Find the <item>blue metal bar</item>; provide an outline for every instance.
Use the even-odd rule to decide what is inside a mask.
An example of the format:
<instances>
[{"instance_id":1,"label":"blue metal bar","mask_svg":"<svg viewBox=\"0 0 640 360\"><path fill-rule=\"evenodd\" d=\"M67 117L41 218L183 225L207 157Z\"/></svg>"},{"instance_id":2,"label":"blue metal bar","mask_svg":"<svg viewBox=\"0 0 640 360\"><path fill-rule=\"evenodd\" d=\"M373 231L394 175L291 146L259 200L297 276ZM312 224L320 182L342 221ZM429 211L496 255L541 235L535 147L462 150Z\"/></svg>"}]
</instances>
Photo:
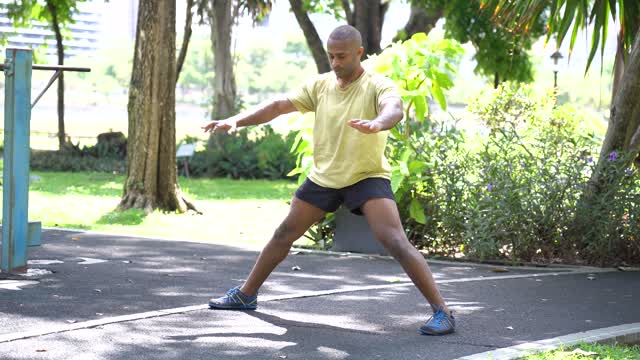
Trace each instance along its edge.
<instances>
[{"instance_id":1,"label":"blue metal bar","mask_svg":"<svg viewBox=\"0 0 640 360\"><path fill-rule=\"evenodd\" d=\"M38 243L40 235L35 228L29 233L28 215L29 156L30 152L29 142L31 103L32 52L28 49L18 49L8 48L6 52L6 61L4 65L5 80L4 158L3 181L3 208L1 268L3 272L17 272L26 270L27 262L27 251L29 243Z\"/></svg>"}]
</instances>

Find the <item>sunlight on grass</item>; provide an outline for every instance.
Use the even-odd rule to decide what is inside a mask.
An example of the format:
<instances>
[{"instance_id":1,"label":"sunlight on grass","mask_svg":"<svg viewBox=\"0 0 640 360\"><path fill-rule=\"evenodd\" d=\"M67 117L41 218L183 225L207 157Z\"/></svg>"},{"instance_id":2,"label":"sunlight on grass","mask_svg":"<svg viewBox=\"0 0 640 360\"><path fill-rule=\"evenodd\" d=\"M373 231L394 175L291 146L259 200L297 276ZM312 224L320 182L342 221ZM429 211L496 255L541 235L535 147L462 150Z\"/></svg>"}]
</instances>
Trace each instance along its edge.
<instances>
[{"instance_id":1,"label":"sunlight on grass","mask_svg":"<svg viewBox=\"0 0 640 360\"><path fill-rule=\"evenodd\" d=\"M630 346L618 344L614 345L586 344L580 344L575 347L567 348L561 348L557 350L531 355L523 358L520 360L578 360L582 359L605 360L635 360L640 359L640 346Z\"/></svg>"},{"instance_id":2,"label":"sunlight on grass","mask_svg":"<svg viewBox=\"0 0 640 360\"><path fill-rule=\"evenodd\" d=\"M211 179L179 179L180 185L184 193L191 199L204 215L167 213L156 211L146 216L143 211L134 209L121 212L115 210L120 200L124 179L122 175L94 173L34 172L30 187L29 202L29 221L42 221L43 226L100 231L117 234L165 238L180 240L243 246L258 246L266 243L276 227L288 213L288 202L297 186L294 182L286 181Z\"/></svg>"}]
</instances>

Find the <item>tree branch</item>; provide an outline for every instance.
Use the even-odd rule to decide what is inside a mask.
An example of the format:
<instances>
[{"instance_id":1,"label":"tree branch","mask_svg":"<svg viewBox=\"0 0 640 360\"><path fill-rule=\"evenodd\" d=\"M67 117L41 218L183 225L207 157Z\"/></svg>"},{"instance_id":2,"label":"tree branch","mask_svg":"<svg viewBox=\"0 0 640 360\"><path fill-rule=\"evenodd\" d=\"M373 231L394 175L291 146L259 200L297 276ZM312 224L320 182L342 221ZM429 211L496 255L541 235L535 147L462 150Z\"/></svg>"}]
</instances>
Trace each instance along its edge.
<instances>
[{"instance_id":1,"label":"tree branch","mask_svg":"<svg viewBox=\"0 0 640 360\"><path fill-rule=\"evenodd\" d=\"M317 67L319 73L329 72L331 70L329 62L322 42L313 23L310 19L306 11L305 11L301 0L290 0L290 5L293 12L300 27L303 31L307 44L311 52Z\"/></svg>"},{"instance_id":2,"label":"tree branch","mask_svg":"<svg viewBox=\"0 0 640 360\"><path fill-rule=\"evenodd\" d=\"M344 10L346 19L348 24L354 27L355 21L349 0L341 0L342 5Z\"/></svg>"},{"instance_id":3,"label":"tree branch","mask_svg":"<svg viewBox=\"0 0 640 360\"><path fill-rule=\"evenodd\" d=\"M183 39L177 61L176 76L176 83L177 83L186 57L187 51L192 33L192 26L193 12L194 0L187 0L186 11L186 18L185 22Z\"/></svg>"}]
</instances>

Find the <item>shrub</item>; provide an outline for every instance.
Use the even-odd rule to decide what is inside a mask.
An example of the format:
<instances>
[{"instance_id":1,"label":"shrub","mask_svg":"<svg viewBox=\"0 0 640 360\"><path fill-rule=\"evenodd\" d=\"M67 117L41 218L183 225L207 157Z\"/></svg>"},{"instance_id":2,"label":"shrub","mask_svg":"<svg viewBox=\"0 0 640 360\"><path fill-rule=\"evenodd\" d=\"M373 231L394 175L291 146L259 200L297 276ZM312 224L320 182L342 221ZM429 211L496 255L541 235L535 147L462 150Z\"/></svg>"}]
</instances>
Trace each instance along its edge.
<instances>
[{"instance_id":1,"label":"shrub","mask_svg":"<svg viewBox=\"0 0 640 360\"><path fill-rule=\"evenodd\" d=\"M30 157L30 166L32 170L53 171L69 171L73 172L84 171L111 172L124 173L126 170L126 157L127 141L124 135L120 132L110 132L98 135L97 142L95 146L83 146L82 148L69 142L65 143L62 149L57 151L52 151L32 150Z\"/></svg>"},{"instance_id":2,"label":"shrub","mask_svg":"<svg viewBox=\"0 0 640 360\"><path fill-rule=\"evenodd\" d=\"M259 178L276 179L285 178L287 173L295 166L295 156L289 153L289 149L293 143L295 134L290 134L283 138L280 134L276 133L270 126L266 125L253 132L249 128L244 128L232 134L218 133L210 135L204 150L196 152L189 162L189 169L192 176L244 178Z\"/></svg>"}]
</instances>

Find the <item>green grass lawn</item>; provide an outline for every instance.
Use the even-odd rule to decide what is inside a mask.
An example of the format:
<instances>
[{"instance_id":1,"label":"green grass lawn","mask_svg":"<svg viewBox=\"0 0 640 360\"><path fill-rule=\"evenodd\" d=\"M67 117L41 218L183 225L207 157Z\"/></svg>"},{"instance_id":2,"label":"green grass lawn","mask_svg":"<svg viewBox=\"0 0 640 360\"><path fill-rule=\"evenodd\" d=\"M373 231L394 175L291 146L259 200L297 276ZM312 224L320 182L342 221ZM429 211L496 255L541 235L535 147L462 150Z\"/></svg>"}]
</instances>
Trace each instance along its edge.
<instances>
[{"instance_id":1,"label":"green grass lawn","mask_svg":"<svg viewBox=\"0 0 640 360\"><path fill-rule=\"evenodd\" d=\"M566 349L560 349L528 356L521 360L585 360L589 359L594 360L635 360L640 359L640 346L610 345L588 344L582 344L578 346Z\"/></svg>"},{"instance_id":2,"label":"green grass lawn","mask_svg":"<svg viewBox=\"0 0 640 360\"><path fill-rule=\"evenodd\" d=\"M288 212L288 201L297 187L294 182L286 181L209 179L194 179L180 178L179 183L183 191L204 215L165 213L156 211L146 216L141 210L115 211L121 197L124 176L100 173L32 172L32 177L38 177L31 181L29 197L29 221L42 221L43 226L91 230L120 234L126 234L243 246L259 246L267 242L273 231Z\"/></svg>"}]
</instances>

